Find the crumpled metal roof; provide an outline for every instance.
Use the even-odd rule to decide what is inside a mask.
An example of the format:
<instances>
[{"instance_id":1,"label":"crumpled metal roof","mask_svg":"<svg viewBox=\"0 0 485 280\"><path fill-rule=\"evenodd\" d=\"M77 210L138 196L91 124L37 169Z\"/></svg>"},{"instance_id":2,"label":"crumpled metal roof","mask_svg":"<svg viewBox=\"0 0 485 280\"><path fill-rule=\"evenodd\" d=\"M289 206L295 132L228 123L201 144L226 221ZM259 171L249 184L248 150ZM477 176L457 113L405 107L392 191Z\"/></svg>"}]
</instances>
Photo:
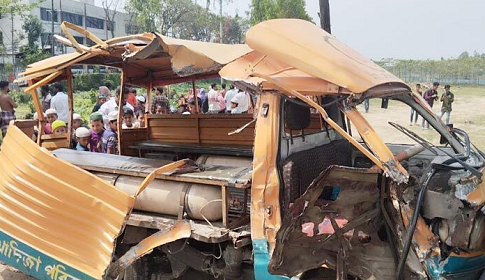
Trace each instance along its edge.
<instances>
[{"instance_id":1,"label":"crumpled metal roof","mask_svg":"<svg viewBox=\"0 0 485 280\"><path fill-rule=\"evenodd\" d=\"M0 153L0 232L9 235L24 246L28 246L40 255L40 268L36 272L53 273L53 266L47 267L49 260L62 260L64 269L69 268L95 279L101 279L111 260L116 238L120 233L125 221L135 202L135 198L124 193L101 179L54 156L46 150L38 146L15 126L10 125Z\"/></svg>"},{"instance_id":2,"label":"crumpled metal roof","mask_svg":"<svg viewBox=\"0 0 485 280\"><path fill-rule=\"evenodd\" d=\"M274 19L257 24L250 29L246 36L247 44L256 52L267 57L263 60L271 59L283 63L274 72L281 76L283 72L287 72L286 66L301 71L312 77L331 83L355 93L363 93L379 86L386 85L392 85L393 90L400 90L409 91L409 87L401 80L373 62L356 52L322 29L310 22L296 19ZM235 63L241 63L245 56L235 61L222 70L221 75L230 79L241 79L241 72L225 69L231 67ZM299 85L293 85L305 88L305 82L308 78L302 76L300 72L286 73L299 79ZM252 63L242 63L247 71L255 72L259 69L252 69L256 64Z\"/></svg>"},{"instance_id":3,"label":"crumpled metal roof","mask_svg":"<svg viewBox=\"0 0 485 280\"><path fill-rule=\"evenodd\" d=\"M172 83L189 76L217 75L218 71L226 64L251 51L246 44L232 45L184 40L171 38L155 33L144 33L136 35L113 38L96 45L90 48L79 44L78 52L58 56L46 59L28 66L25 72L19 74L17 82L42 78L52 73L76 64L88 64L124 68L128 83L140 85L149 85L150 75L156 83L163 84L160 80L168 80ZM58 40L69 46L74 45L70 40L57 36ZM68 37L71 33L65 33Z\"/></svg>"}]
</instances>

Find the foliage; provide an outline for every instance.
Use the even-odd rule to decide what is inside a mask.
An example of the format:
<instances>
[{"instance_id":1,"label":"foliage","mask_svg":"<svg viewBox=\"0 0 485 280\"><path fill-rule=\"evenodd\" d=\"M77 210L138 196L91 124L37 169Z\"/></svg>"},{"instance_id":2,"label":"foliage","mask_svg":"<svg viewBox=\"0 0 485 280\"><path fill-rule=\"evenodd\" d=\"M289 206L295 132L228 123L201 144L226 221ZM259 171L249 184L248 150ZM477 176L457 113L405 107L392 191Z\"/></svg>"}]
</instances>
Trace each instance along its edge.
<instances>
[{"instance_id":1,"label":"foliage","mask_svg":"<svg viewBox=\"0 0 485 280\"><path fill-rule=\"evenodd\" d=\"M37 2L31 3L32 4L28 4L22 3L25 1L19 0L0 0L0 13L21 14L25 12L30 10L38 4Z\"/></svg>"},{"instance_id":2,"label":"foliage","mask_svg":"<svg viewBox=\"0 0 485 280\"><path fill-rule=\"evenodd\" d=\"M43 31L43 27L41 22L38 17L31 15L29 15L24 21L22 28L27 36L28 42L27 47L32 48L36 47L36 43Z\"/></svg>"},{"instance_id":3,"label":"foliage","mask_svg":"<svg viewBox=\"0 0 485 280\"><path fill-rule=\"evenodd\" d=\"M240 17L237 15L234 17L225 17L223 24L223 43L228 44L239 44L245 42L245 34L249 28L249 22L247 19Z\"/></svg>"},{"instance_id":4,"label":"foliage","mask_svg":"<svg viewBox=\"0 0 485 280\"><path fill-rule=\"evenodd\" d=\"M35 47L30 48L27 46L23 46L20 48L20 52L24 54L20 60L21 65L25 67L26 66L44 59L50 57L51 55L47 50L47 52L35 46Z\"/></svg>"},{"instance_id":5,"label":"foliage","mask_svg":"<svg viewBox=\"0 0 485 280\"><path fill-rule=\"evenodd\" d=\"M252 3L250 11L250 21L252 25L254 25L260 22L271 19L280 18L294 18L312 21L305 9L306 6L304 0L252 0Z\"/></svg>"},{"instance_id":6,"label":"foliage","mask_svg":"<svg viewBox=\"0 0 485 280\"><path fill-rule=\"evenodd\" d=\"M386 59L382 59L376 63L407 82L430 82L437 81L443 83L451 83L458 84L469 83L471 84L476 83L485 84L485 54L474 53L471 57L467 52L463 52L458 58L454 58L435 60L397 60L390 58Z\"/></svg>"},{"instance_id":7,"label":"foliage","mask_svg":"<svg viewBox=\"0 0 485 280\"><path fill-rule=\"evenodd\" d=\"M206 9L200 6L195 4L191 4L193 8L190 13L185 14L182 18L178 23L174 25L172 30L174 35L179 38L191 40L202 41L214 41L217 36L218 32L219 25L218 16L212 13Z\"/></svg>"},{"instance_id":8,"label":"foliage","mask_svg":"<svg viewBox=\"0 0 485 280\"><path fill-rule=\"evenodd\" d=\"M221 17L202 7L190 0L163 0L159 1L151 0L130 0L126 8L128 12L134 16L136 21L141 29L140 32L147 31L156 31L162 34L177 38L200 41L220 41L220 34L219 25L222 19L223 27L223 33L224 43L243 43L245 33L249 27L248 21L236 15L235 17Z\"/></svg>"},{"instance_id":9,"label":"foliage","mask_svg":"<svg viewBox=\"0 0 485 280\"><path fill-rule=\"evenodd\" d=\"M109 81L114 88L121 83L121 78L119 73L114 73L104 74L96 73L94 74L84 74L74 75L73 84L73 89L76 91L88 91L93 89L97 91L98 88L104 84Z\"/></svg>"},{"instance_id":10,"label":"foliage","mask_svg":"<svg viewBox=\"0 0 485 280\"><path fill-rule=\"evenodd\" d=\"M192 11L196 5L190 0L130 0L127 4L126 9L128 13L134 15L139 26L143 31L158 32L164 35L167 35L169 30L183 18L188 13Z\"/></svg>"}]
</instances>

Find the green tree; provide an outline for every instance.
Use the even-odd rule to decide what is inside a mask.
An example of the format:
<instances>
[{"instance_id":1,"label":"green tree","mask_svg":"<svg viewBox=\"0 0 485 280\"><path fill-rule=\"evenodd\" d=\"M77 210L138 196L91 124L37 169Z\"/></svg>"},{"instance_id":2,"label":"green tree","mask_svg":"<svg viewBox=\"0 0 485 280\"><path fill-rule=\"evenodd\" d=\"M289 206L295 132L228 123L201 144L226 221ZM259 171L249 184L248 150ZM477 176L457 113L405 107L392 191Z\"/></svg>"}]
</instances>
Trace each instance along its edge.
<instances>
[{"instance_id":1,"label":"green tree","mask_svg":"<svg viewBox=\"0 0 485 280\"><path fill-rule=\"evenodd\" d=\"M25 20L22 26L22 28L27 35L28 45L26 45L30 48L34 48L38 46L36 43L43 31L43 27L41 22L38 17L31 15L29 15Z\"/></svg>"},{"instance_id":2,"label":"green tree","mask_svg":"<svg viewBox=\"0 0 485 280\"><path fill-rule=\"evenodd\" d=\"M126 9L130 14L134 15L139 27L145 31L154 32L158 32L164 35L168 35L168 32L187 14L193 11L194 5L191 0L130 0L127 4Z\"/></svg>"},{"instance_id":3,"label":"green tree","mask_svg":"<svg viewBox=\"0 0 485 280\"><path fill-rule=\"evenodd\" d=\"M312 20L306 11L306 6L304 0L252 0L250 11L250 21L252 25L253 25L266 20L278 18L295 18L310 21Z\"/></svg>"}]
</instances>

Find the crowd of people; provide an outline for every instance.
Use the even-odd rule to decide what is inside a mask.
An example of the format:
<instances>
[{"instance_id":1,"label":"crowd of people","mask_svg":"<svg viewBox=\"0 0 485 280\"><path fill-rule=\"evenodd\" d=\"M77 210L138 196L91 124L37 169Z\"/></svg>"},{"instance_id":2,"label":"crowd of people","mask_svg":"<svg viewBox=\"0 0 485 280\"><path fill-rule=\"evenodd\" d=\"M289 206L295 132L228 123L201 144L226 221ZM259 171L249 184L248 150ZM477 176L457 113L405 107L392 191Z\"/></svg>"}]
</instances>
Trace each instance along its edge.
<instances>
[{"instance_id":1,"label":"crowd of people","mask_svg":"<svg viewBox=\"0 0 485 280\"><path fill-rule=\"evenodd\" d=\"M154 95L148 113L146 103L147 97L143 95L138 95L135 88L127 87L122 90L118 87L113 96L111 91L112 87L110 83L106 83L99 87L96 103L89 118L89 126L85 124L80 114L73 113L71 130L71 148L78 150L114 154L118 153L118 112L121 97L122 110L121 123L122 130L145 127L145 114L169 114L173 113L188 114L212 114L229 113L234 114L247 113L252 103L249 94L237 89L232 84L227 92L225 83L221 85L222 89L218 90L217 84L212 84L210 90L207 95L204 88L194 90L190 89L187 95L181 93L177 101L177 108L171 108L169 100L162 87L153 88ZM56 83L50 86L42 86L40 91L42 96L41 103L44 117L46 121L42 132L47 135L64 135L68 133L68 124L69 112L68 98L61 83ZM0 82L1 93L0 98L0 104L2 108L2 133L5 135L10 120L15 119L14 109L18 106L9 94L8 83ZM40 129L35 126L35 136L38 137ZM36 112L33 119L39 119ZM124 96L120 97L122 91Z\"/></svg>"},{"instance_id":2,"label":"crowd of people","mask_svg":"<svg viewBox=\"0 0 485 280\"><path fill-rule=\"evenodd\" d=\"M423 97L428 104L431 108L434 106L434 102L440 100L441 104L441 112L438 118L442 119L446 115L445 124L450 124L450 115L452 111L452 104L454 101L454 95L451 91L451 85L444 85L444 93L439 97L438 89L440 85L438 82L434 82L432 86L423 93L421 89L421 84L415 84L415 93ZM418 125L418 112L411 108L410 117L410 125ZM423 118L421 125L421 129L429 129L429 123Z\"/></svg>"}]
</instances>

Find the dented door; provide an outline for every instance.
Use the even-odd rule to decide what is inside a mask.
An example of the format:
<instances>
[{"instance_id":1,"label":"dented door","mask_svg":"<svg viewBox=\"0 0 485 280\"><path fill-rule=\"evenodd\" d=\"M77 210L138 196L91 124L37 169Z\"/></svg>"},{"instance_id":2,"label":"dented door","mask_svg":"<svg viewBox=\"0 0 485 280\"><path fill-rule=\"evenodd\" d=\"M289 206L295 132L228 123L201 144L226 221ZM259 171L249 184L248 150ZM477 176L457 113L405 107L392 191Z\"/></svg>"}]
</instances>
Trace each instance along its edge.
<instances>
[{"instance_id":1,"label":"dented door","mask_svg":"<svg viewBox=\"0 0 485 280\"><path fill-rule=\"evenodd\" d=\"M278 232L276 246L269 264L270 273L290 276L294 276L302 272L319 267L323 265L336 269L338 274L343 277L347 272L365 279L375 277L379 279L392 279L394 272L394 263L386 242L380 239L377 233L381 225L379 219L379 172L369 169L360 169L337 166L332 166L318 176L304 194L296 200L284 217L282 225Z\"/></svg>"}]
</instances>

